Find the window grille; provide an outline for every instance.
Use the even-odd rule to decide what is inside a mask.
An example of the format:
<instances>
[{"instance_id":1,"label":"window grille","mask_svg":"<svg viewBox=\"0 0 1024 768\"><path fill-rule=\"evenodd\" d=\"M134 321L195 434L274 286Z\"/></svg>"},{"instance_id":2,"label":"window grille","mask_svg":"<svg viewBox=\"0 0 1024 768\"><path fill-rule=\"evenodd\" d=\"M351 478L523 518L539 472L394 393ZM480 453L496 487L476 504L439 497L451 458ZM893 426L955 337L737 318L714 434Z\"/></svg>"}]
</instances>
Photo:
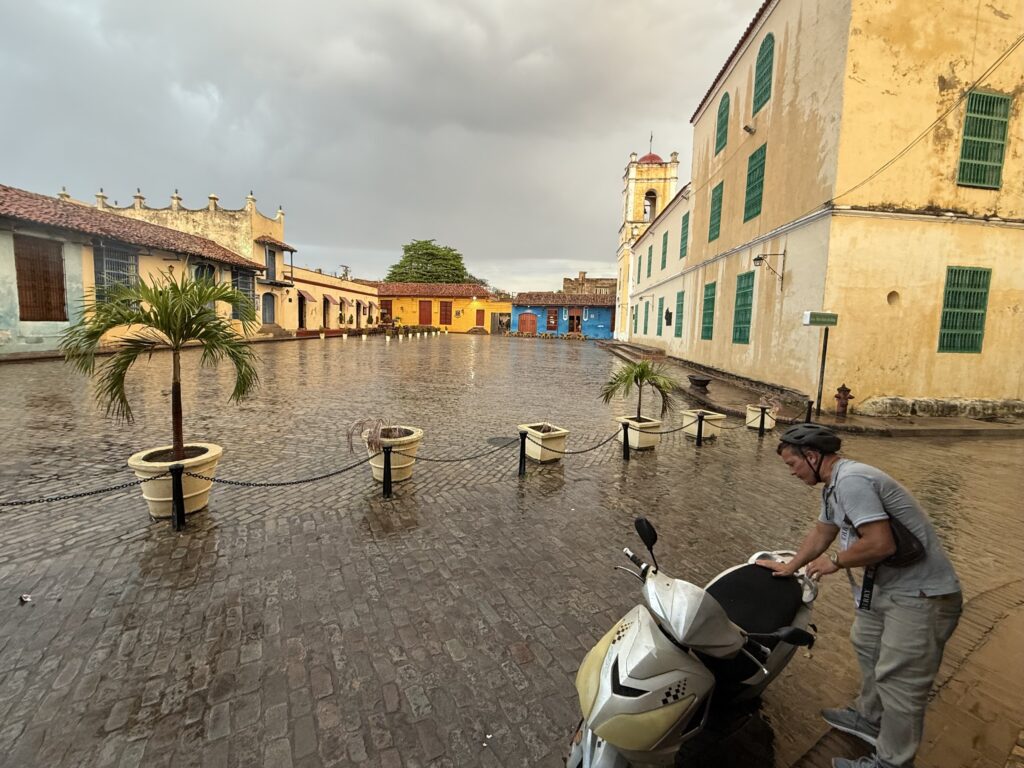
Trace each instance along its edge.
<instances>
[{"instance_id":1,"label":"window grille","mask_svg":"<svg viewBox=\"0 0 1024 768\"><path fill-rule=\"evenodd\" d=\"M124 244L98 241L93 244L95 283L97 296L101 295L104 290L117 284L124 285L134 285L138 278L138 251Z\"/></svg>"},{"instance_id":2,"label":"window grille","mask_svg":"<svg viewBox=\"0 0 1024 768\"><path fill-rule=\"evenodd\" d=\"M991 273L991 269L970 267L947 267L947 271L938 348L938 352L981 353L987 310L987 304Z\"/></svg>"},{"instance_id":3,"label":"window grille","mask_svg":"<svg viewBox=\"0 0 1024 768\"><path fill-rule=\"evenodd\" d=\"M965 119L958 176L958 185L995 189L1000 189L1010 109L1010 97L999 94L971 92L968 97L967 111Z\"/></svg>"},{"instance_id":4,"label":"window grille","mask_svg":"<svg viewBox=\"0 0 1024 768\"><path fill-rule=\"evenodd\" d=\"M754 272L750 271L737 276L736 294L734 314L733 343L744 344L749 344L752 309L754 278Z\"/></svg>"},{"instance_id":5,"label":"window grille","mask_svg":"<svg viewBox=\"0 0 1024 768\"><path fill-rule=\"evenodd\" d=\"M232 284L235 289L242 293L255 305L255 286L254 273L250 271L235 269L232 272ZM239 307L233 307L232 314L232 319L240 319Z\"/></svg>"}]
</instances>

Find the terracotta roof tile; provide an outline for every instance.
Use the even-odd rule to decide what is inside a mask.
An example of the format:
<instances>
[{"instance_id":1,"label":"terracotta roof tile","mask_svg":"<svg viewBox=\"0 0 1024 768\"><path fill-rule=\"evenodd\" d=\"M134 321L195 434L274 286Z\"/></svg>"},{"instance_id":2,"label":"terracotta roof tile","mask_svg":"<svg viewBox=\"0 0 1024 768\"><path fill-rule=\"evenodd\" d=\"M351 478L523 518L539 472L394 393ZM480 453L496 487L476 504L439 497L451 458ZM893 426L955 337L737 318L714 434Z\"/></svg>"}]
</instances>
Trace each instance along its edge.
<instances>
[{"instance_id":1,"label":"terracotta roof tile","mask_svg":"<svg viewBox=\"0 0 1024 768\"><path fill-rule=\"evenodd\" d=\"M484 286L473 283L461 283L455 284L447 283L377 282L376 286L378 290L378 294L381 298L407 296L470 298L475 296L479 298L491 298L491 294ZM370 285L370 281L359 281Z\"/></svg>"},{"instance_id":2,"label":"terracotta roof tile","mask_svg":"<svg viewBox=\"0 0 1024 768\"><path fill-rule=\"evenodd\" d=\"M65 201L0 184L0 216L21 221L50 226L102 238L107 238L138 246L158 249L180 254L204 258L223 263L259 271L265 269L262 265L245 258L208 239L149 223L110 213L77 203Z\"/></svg>"},{"instance_id":3,"label":"terracotta roof tile","mask_svg":"<svg viewBox=\"0 0 1024 768\"><path fill-rule=\"evenodd\" d=\"M522 292L517 294L513 301L514 306L555 306L578 307L613 307L616 303L616 296L612 294L568 294L557 292Z\"/></svg>"},{"instance_id":4,"label":"terracotta roof tile","mask_svg":"<svg viewBox=\"0 0 1024 768\"><path fill-rule=\"evenodd\" d=\"M255 239L256 244L270 245L282 250L289 251L295 253L297 249L279 240L267 235L263 235Z\"/></svg>"}]
</instances>

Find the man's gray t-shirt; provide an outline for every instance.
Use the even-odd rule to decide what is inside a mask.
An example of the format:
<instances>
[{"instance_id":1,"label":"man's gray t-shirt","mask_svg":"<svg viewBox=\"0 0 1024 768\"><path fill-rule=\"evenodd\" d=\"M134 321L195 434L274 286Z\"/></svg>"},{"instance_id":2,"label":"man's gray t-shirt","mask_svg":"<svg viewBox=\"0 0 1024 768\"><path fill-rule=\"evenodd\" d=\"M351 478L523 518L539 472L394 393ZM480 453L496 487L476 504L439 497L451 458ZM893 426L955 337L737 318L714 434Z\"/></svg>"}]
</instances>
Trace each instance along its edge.
<instances>
[{"instance_id":1,"label":"man's gray t-shirt","mask_svg":"<svg viewBox=\"0 0 1024 768\"><path fill-rule=\"evenodd\" d=\"M960 592L960 583L931 523L912 495L889 475L870 465L844 458L834 463L829 483L823 490L820 521L840 528L840 550L846 550L857 538L855 528L873 522L887 519L887 513L901 522L924 546L927 556L917 563L899 569L879 564L875 574L875 587L895 594L935 596ZM859 601L859 588L855 588L854 598Z\"/></svg>"}]
</instances>

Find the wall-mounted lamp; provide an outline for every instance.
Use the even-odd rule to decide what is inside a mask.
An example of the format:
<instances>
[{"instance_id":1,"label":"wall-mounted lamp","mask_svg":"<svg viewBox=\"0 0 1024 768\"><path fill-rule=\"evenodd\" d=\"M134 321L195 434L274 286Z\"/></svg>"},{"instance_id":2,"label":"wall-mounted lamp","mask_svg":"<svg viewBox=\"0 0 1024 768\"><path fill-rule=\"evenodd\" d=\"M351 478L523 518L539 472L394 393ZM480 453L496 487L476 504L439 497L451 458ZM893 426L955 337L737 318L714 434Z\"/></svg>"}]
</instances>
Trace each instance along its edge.
<instances>
[{"instance_id":1,"label":"wall-mounted lamp","mask_svg":"<svg viewBox=\"0 0 1024 768\"><path fill-rule=\"evenodd\" d=\"M764 266L779 279L780 287L782 286L786 251L779 253L764 253L756 255L753 259L752 262L755 267L759 267ZM776 271L771 265L768 259L774 256L781 257L781 261L779 271Z\"/></svg>"},{"instance_id":2,"label":"wall-mounted lamp","mask_svg":"<svg viewBox=\"0 0 1024 768\"><path fill-rule=\"evenodd\" d=\"M742 127L745 132L752 135L756 132L756 128L749 124L744 124Z\"/></svg>"}]
</instances>

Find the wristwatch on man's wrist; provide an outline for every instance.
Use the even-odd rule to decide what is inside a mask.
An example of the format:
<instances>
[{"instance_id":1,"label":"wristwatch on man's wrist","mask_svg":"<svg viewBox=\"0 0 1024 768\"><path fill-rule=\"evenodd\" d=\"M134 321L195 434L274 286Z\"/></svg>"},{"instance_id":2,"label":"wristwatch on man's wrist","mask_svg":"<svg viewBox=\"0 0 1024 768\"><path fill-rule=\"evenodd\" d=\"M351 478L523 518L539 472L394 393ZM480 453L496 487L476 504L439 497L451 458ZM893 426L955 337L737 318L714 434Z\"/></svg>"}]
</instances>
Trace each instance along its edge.
<instances>
[{"instance_id":1,"label":"wristwatch on man's wrist","mask_svg":"<svg viewBox=\"0 0 1024 768\"><path fill-rule=\"evenodd\" d=\"M843 567L838 563L838 552L831 552L828 557L832 564L839 568Z\"/></svg>"}]
</instances>

